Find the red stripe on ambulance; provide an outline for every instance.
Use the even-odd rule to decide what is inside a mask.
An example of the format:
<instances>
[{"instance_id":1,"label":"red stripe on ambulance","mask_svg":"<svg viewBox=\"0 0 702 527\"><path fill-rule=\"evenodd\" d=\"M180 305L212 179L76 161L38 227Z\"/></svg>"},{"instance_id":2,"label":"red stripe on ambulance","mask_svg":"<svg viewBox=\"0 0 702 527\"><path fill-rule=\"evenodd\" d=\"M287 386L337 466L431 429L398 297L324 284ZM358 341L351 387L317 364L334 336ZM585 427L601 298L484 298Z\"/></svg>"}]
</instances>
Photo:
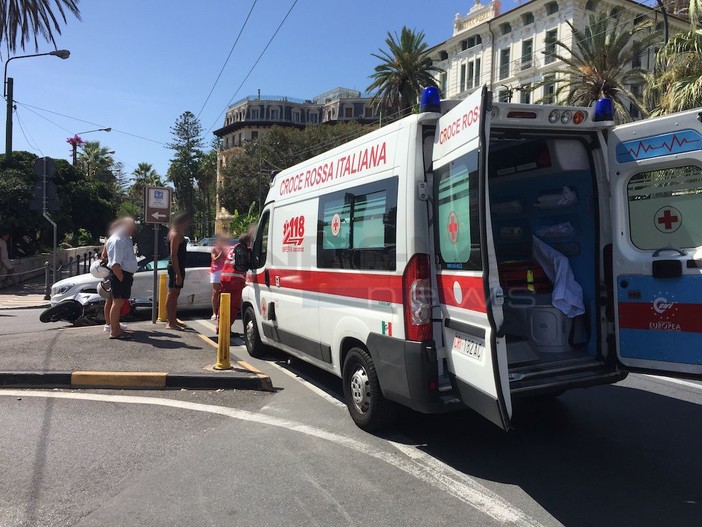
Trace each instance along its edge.
<instances>
[{"instance_id":1,"label":"red stripe on ambulance","mask_svg":"<svg viewBox=\"0 0 702 527\"><path fill-rule=\"evenodd\" d=\"M352 272L291 270L285 269L269 269L271 285L276 284L276 277L279 277L280 288L285 288L346 297L401 304L403 300L401 275L389 275ZM260 273L252 277L254 283L265 283L264 273Z\"/></svg>"},{"instance_id":2,"label":"red stripe on ambulance","mask_svg":"<svg viewBox=\"0 0 702 527\"><path fill-rule=\"evenodd\" d=\"M672 303L661 313L656 313L652 303L644 302L620 302L618 306L619 310L619 323L621 329L635 329L655 331L702 333L702 308L701 304L681 303Z\"/></svg>"},{"instance_id":3,"label":"red stripe on ambulance","mask_svg":"<svg viewBox=\"0 0 702 527\"><path fill-rule=\"evenodd\" d=\"M437 276L438 289L440 302L443 304L483 313L487 312L484 290L483 278L479 276L468 276L456 274L446 274L442 273Z\"/></svg>"}]
</instances>

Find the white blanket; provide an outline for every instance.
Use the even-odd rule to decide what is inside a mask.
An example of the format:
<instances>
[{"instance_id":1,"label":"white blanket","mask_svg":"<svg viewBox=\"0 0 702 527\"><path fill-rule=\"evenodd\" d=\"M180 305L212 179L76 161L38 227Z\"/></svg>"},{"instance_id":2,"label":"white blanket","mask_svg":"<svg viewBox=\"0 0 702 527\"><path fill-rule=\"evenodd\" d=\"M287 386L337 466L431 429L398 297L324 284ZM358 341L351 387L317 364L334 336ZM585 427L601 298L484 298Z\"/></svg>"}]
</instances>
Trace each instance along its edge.
<instances>
[{"instance_id":1,"label":"white blanket","mask_svg":"<svg viewBox=\"0 0 702 527\"><path fill-rule=\"evenodd\" d=\"M552 305L571 319L585 313L582 288L575 279L567 257L545 243L535 236L533 236L532 250L534 259L541 265L545 273L554 285L552 296Z\"/></svg>"}]
</instances>

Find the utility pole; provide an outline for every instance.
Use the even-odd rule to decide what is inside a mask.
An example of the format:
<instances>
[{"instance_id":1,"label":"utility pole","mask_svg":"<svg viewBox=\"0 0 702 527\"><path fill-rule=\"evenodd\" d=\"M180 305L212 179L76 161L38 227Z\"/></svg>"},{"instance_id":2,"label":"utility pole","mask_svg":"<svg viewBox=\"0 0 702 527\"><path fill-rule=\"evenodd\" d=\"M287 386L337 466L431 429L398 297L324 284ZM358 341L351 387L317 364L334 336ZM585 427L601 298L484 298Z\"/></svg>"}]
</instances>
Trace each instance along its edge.
<instances>
[{"instance_id":1,"label":"utility pole","mask_svg":"<svg viewBox=\"0 0 702 527\"><path fill-rule=\"evenodd\" d=\"M12 154L13 118L14 103L13 98L13 78L9 76L6 80L6 98L7 102L6 129L6 141L5 154L6 160L10 161Z\"/></svg>"},{"instance_id":2,"label":"utility pole","mask_svg":"<svg viewBox=\"0 0 702 527\"><path fill-rule=\"evenodd\" d=\"M70 57L70 51L66 50L55 50L47 53L40 53L10 57L6 60L4 65L3 88L3 93L6 98L7 102L6 129L6 159L11 159L12 153L12 133L14 104L13 97L13 78L7 76L8 63L13 60L27 58L43 56L55 56L65 60Z\"/></svg>"}]
</instances>

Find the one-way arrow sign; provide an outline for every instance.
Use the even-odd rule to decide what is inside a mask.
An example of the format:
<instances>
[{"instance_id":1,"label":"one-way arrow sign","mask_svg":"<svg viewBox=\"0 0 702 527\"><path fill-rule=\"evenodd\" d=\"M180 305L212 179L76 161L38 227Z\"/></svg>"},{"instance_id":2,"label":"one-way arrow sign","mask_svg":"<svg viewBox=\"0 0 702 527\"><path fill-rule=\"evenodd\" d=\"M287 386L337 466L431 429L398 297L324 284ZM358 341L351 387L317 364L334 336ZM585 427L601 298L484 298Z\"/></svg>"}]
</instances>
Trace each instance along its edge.
<instances>
[{"instance_id":1,"label":"one-way arrow sign","mask_svg":"<svg viewBox=\"0 0 702 527\"><path fill-rule=\"evenodd\" d=\"M148 223L159 223L157 224L169 223L170 219L171 195L171 189L166 187L147 187L145 194L145 221Z\"/></svg>"},{"instance_id":2,"label":"one-way arrow sign","mask_svg":"<svg viewBox=\"0 0 702 527\"><path fill-rule=\"evenodd\" d=\"M160 223L164 221L162 220L168 217L168 215L166 214L158 212L155 212L151 214L151 217Z\"/></svg>"}]
</instances>

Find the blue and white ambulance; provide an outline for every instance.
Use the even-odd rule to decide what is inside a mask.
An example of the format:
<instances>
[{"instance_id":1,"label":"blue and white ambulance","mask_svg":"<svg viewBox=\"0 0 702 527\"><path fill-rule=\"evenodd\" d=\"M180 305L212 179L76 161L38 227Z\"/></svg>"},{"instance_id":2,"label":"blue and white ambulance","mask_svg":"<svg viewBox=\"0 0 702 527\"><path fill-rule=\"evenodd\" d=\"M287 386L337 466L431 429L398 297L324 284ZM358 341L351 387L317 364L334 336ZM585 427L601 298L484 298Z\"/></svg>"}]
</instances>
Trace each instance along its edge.
<instances>
[{"instance_id":1,"label":"blue and white ambulance","mask_svg":"<svg viewBox=\"0 0 702 527\"><path fill-rule=\"evenodd\" d=\"M243 296L242 311L248 352L259 357L268 346L279 349L341 377L350 414L359 427L373 429L386 424L396 402L422 412L437 412L466 405L508 430L516 398L620 381L630 370L702 378L702 109L618 126L612 122L611 101L602 100L590 108L493 103L486 88L461 101L439 101L436 89L426 89L419 112L277 174L271 183L252 252L253 264Z\"/></svg>"}]
</instances>

